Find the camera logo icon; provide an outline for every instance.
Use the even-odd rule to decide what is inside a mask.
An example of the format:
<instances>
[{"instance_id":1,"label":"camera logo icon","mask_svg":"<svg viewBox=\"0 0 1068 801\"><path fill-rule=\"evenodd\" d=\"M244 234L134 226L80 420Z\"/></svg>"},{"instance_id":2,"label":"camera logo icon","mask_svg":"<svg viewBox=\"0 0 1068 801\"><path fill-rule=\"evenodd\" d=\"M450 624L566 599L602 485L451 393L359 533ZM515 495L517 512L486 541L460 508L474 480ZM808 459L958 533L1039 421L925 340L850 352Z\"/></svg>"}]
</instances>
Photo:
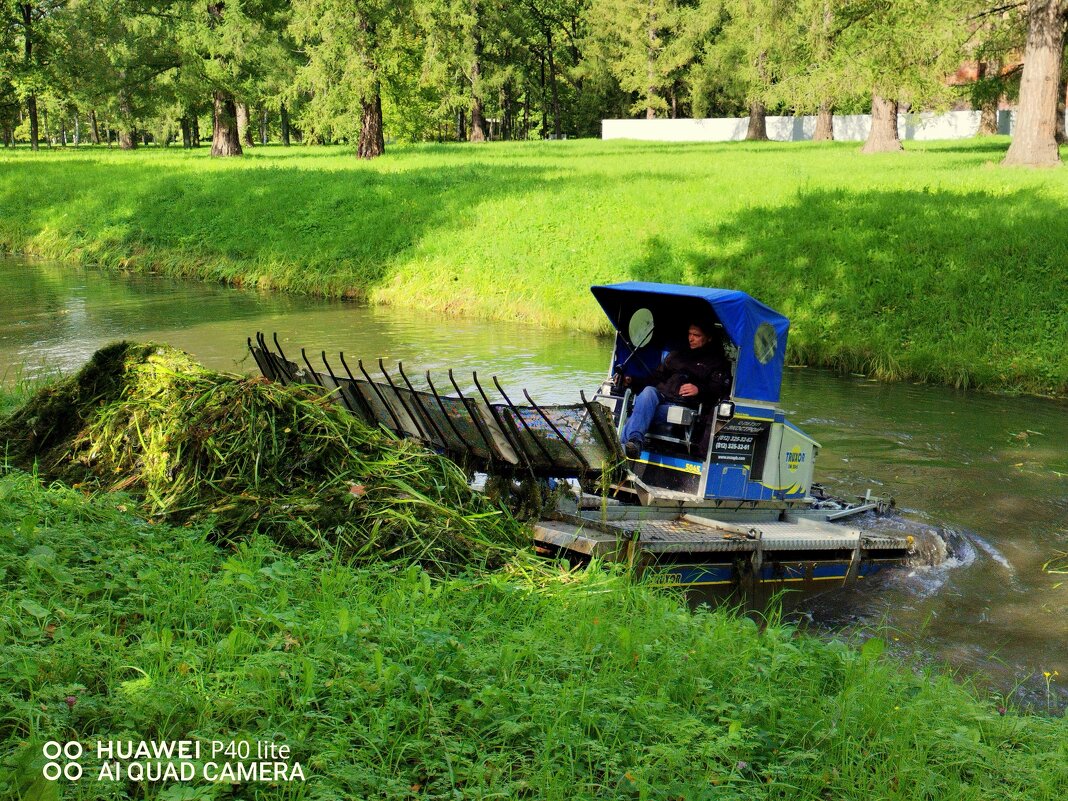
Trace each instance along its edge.
<instances>
[{"instance_id":1,"label":"camera logo icon","mask_svg":"<svg viewBox=\"0 0 1068 801\"><path fill-rule=\"evenodd\" d=\"M77 741L68 742L64 744L54 741L47 741L42 748L42 752L47 761L42 772L44 777L51 782L63 777L70 781L78 781L82 776L83 768L79 761L84 751L83 746Z\"/></svg>"}]
</instances>

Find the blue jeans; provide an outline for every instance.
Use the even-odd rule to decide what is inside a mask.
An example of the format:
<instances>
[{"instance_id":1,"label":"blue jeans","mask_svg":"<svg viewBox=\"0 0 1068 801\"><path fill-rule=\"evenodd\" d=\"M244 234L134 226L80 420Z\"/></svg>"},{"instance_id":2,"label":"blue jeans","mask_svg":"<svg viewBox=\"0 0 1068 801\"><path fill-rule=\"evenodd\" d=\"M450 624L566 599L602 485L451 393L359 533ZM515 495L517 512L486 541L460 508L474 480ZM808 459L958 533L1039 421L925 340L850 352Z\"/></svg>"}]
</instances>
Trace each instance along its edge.
<instances>
[{"instance_id":1,"label":"blue jeans","mask_svg":"<svg viewBox=\"0 0 1068 801\"><path fill-rule=\"evenodd\" d=\"M664 422L667 418L667 408L660 408L662 396L655 387L649 386L642 390L635 399L632 411L624 426L621 438L622 444L631 441L644 442L644 438L654 420Z\"/></svg>"}]
</instances>

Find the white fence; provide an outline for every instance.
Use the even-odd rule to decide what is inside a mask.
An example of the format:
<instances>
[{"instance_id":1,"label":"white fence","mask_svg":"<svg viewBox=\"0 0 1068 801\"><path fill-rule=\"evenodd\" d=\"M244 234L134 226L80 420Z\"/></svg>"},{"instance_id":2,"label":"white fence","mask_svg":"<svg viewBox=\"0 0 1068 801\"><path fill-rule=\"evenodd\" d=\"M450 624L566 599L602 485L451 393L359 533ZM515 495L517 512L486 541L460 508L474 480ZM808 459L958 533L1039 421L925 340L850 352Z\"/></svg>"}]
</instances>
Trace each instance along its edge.
<instances>
[{"instance_id":1,"label":"white fence","mask_svg":"<svg viewBox=\"0 0 1068 801\"><path fill-rule=\"evenodd\" d=\"M602 120L602 139L627 139L653 141L707 142L744 140L748 125L748 118ZM964 139L974 136L979 129L980 111L955 111L941 114L926 112L918 114L898 114L898 130L901 140L914 140ZM765 119L769 139L780 141L798 141L811 140L816 124L816 116L769 116ZM842 141L863 141L868 137L871 121L871 115L834 115L833 120L834 139ZM1016 112L1003 110L998 112L998 133L1011 134Z\"/></svg>"}]
</instances>

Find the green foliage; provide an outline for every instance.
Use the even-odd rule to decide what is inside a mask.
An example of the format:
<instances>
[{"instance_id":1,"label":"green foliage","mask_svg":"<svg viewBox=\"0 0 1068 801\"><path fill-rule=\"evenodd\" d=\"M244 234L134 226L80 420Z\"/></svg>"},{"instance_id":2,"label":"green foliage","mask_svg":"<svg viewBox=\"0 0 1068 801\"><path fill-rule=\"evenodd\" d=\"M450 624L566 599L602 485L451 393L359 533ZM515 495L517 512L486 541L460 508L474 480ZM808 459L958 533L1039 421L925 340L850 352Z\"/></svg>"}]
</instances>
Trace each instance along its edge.
<instances>
[{"instance_id":1,"label":"green foliage","mask_svg":"<svg viewBox=\"0 0 1068 801\"><path fill-rule=\"evenodd\" d=\"M976 2L957 3L940 0L849 0L834 14L837 31L831 57L826 67L835 78L834 83L846 96L869 90L883 97L919 108L948 103L957 96L944 80L960 66L963 48L969 37L968 14L975 6Z\"/></svg>"},{"instance_id":2,"label":"green foliage","mask_svg":"<svg viewBox=\"0 0 1068 801\"><path fill-rule=\"evenodd\" d=\"M668 102L669 92L681 79L684 68L693 60L694 52L687 39L680 34L684 19L683 5L673 0L592 0L587 16L589 23L588 59L602 62L617 80L622 89L635 97L630 113L664 117L670 109Z\"/></svg>"},{"instance_id":3,"label":"green foliage","mask_svg":"<svg viewBox=\"0 0 1068 801\"><path fill-rule=\"evenodd\" d=\"M0 247L69 261L419 307L597 331L605 330L604 318L587 292L591 283L638 279L733 287L748 291L792 317L790 360L895 378L1059 394L1068 394L1066 287L1068 254L1059 221L1068 210L1068 179L1052 173L1002 173L989 167L1003 156L1006 139L980 142L910 143L907 159L863 159L852 143L747 145L740 143L679 145L591 142L407 148L371 165L355 164L350 151L259 149L242 164L220 165L193 153L144 151L135 159L101 150L32 157L24 151L0 156Z\"/></svg>"},{"instance_id":4,"label":"green foliage","mask_svg":"<svg viewBox=\"0 0 1068 801\"><path fill-rule=\"evenodd\" d=\"M415 568L354 567L321 550L296 556L257 536L229 551L210 545L205 528L154 525L122 511L123 497L43 486L30 475L0 475L0 703L6 711L0 731L0 793L9 798L39 778L41 743L52 740L261 738L290 745L309 778L304 784L218 786L228 798L405 798L676 799L811 798L908 800L923 797L984 801L1058 800L1068 777L1065 719L1000 710L944 677L914 672L879 655L873 639L859 652L838 641L824 643L776 622L762 628L724 611L688 611L678 599L635 585L621 574L535 569L523 558L504 571L435 578ZM62 786L63 798L176 797L180 787L148 787L84 780ZM97 761L87 757L86 775L95 775Z\"/></svg>"},{"instance_id":5,"label":"green foliage","mask_svg":"<svg viewBox=\"0 0 1068 801\"><path fill-rule=\"evenodd\" d=\"M452 462L368 428L319 391L288 388L265 380L223 375L202 368L181 352L164 346L120 344L100 350L79 373L42 389L22 407L0 421L0 451L14 462L82 487L121 489L137 496L146 515L185 523L210 520L217 535L233 541L260 530L298 548L325 544L363 561L384 558L444 565L497 562L524 536L516 522L469 491L465 476Z\"/></svg>"}]
</instances>

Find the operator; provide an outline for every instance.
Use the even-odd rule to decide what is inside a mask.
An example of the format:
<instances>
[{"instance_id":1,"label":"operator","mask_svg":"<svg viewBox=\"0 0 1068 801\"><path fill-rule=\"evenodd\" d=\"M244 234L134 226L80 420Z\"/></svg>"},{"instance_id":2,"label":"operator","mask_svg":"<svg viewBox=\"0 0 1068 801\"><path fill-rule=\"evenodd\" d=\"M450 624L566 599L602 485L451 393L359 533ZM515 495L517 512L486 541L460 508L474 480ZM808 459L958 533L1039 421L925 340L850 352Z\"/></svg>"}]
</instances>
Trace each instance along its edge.
<instances>
[{"instance_id":1,"label":"operator","mask_svg":"<svg viewBox=\"0 0 1068 801\"><path fill-rule=\"evenodd\" d=\"M718 401L729 393L731 381L730 364L719 343L711 340L710 333L713 329L707 323L693 322L688 329L688 350L670 352L658 368L646 380L647 386L636 396L631 413L623 429L621 440L626 457L636 459L643 449L645 437L654 419L666 420L666 409L660 409L661 404L680 404L695 407L699 404Z\"/></svg>"}]
</instances>

